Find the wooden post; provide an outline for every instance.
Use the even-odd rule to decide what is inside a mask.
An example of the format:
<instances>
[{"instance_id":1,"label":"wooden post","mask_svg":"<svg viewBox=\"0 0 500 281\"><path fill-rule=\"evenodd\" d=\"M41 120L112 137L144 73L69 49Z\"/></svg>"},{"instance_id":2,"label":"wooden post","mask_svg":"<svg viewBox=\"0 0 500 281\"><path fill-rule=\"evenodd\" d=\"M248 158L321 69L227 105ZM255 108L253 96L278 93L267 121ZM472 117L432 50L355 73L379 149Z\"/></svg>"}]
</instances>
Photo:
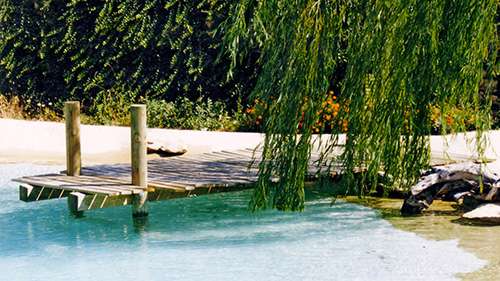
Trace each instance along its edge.
<instances>
[{"instance_id":1,"label":"wooden post","mask_svg":"<svg viewBox=\"0 0 500 281\"><path fill-rule=\"evenodd\" d=\"M147 127L146 122L146 105L135 104L131 106L131 152L132 160L131 158L132 176L132 184L147 189L147 148L146 131ZM148 215L147 204L147 193L146 191L140 194L134 194L132 197L132 213L133 217L145 217Z\"/></svg>"},{"instance_id":2,"label":"wooden post","mask_svg":"<svg viewBox=\"0 0 500 281\"><path fill-rule=\"evenodd\" d=\"M65 113L66 135L66 144L67 176L76 176L80 175L81 171L81 154L80 131L80 103L77 101L69 101L65 103Z\"/></svg>"}]
</instances>

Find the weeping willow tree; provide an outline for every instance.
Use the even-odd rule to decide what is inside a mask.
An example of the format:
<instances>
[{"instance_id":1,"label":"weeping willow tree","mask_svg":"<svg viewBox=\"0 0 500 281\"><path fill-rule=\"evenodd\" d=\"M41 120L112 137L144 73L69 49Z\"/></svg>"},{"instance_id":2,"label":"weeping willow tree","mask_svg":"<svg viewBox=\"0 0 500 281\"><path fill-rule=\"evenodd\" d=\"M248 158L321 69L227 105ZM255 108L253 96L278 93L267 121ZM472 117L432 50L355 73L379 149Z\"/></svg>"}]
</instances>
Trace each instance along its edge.
<instances>
[{"instance_id":1,"label":"weeping willow tree","mask_svg":"<svg viewBox=\"0 0 500 281\"><path fill-rule=\"evenodd\" d=\"M340 160L345 170L342 193L353 192L363 196L363 186L369 183L377 185L379 172L383 171L385 183L405 182L410 184L418 175L421 168L428 164L430 153L428 137L431 133L430 120L430 104L437 104L444 114L450 105L464 106L468 103L481 110L476 111L477 144L481 153L484 143L483 131L489 127L488 106L481 106L477 94L484 67L490 74L496 61L496 37L495 18L498 2L489 0L478 1L444 0L423 1L411 0L352 1L272 0L265 1L241 0L233 8L232 17L226 23L226 41L233 66L237 66L239 55L255 48L261 48L260 62L262 70L252 96L266 108L262 129L266 136L263 145L263 159L259 165L260 175L250 206L253 211L270 207L280 210L295 211L304 209L304 183L311 151L312 130L327 91L341 86L341 94L348 106L341 114L348 125L345 148ZM324 151L324 157L338 144L338 135L333 135ZM344 79L337 81L338 70L347 62ZM361 177L354 177L354 170L364 168ZM274 175L281 180L276 184L270 183Z\"/></svg>"}]
</instances>

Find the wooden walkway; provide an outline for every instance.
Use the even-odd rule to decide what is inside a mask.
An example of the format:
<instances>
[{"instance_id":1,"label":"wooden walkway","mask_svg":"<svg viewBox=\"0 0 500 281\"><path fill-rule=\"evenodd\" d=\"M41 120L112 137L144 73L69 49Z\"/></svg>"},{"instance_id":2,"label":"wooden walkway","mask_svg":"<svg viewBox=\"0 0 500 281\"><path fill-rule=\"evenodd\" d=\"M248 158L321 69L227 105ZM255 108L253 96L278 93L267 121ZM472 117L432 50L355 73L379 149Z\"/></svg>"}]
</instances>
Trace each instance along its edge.
<instances>
[{"instance_id":1,"label":"wooden walkway","mask_svg":"<svg viewBox=\"0 0 500 281\"><path fill-rule=\"evenodd\" d=\"M164 158L148 161L147 166L148 173L147 188L131 185L131 164L126 164L83 167L80 176L68 176L64 174L50 174L24 177L12 180L20 183L20 199L28 202L67 197L70 211L76 214L82 214L83 211L132 204L135 196L147 196L148 202L215 193L234 191L251 188L257 180L258 164L261 157L260 152L252 149L244 149L235 151L224 151L195 155ZM314 163L318 158L318 153L313 153L309 173L312 178L316 175L316 169Z\"/></svg>"}]
</instances>

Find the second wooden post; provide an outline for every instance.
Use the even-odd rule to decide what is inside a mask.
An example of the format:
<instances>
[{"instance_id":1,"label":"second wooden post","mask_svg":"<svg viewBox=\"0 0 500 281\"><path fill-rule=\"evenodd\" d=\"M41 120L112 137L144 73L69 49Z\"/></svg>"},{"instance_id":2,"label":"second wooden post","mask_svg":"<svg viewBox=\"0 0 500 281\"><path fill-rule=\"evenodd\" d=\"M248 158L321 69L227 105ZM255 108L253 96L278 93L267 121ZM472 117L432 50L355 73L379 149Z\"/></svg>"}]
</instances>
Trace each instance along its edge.
<instances>
[{"instance_id":1,"label":"second wooden post","mask_svg":"<svg viewBox=\"0 0 500 281\"><path fill-rule=\"evenodd\" d=\"M69 101L65 103L66 144L66 152L67 176L79 176L81 172L81 154L80 131L80 103L77 101Z\"/></svg>"},{"instance_id":2,"label":"second wooden post","mask_svg":"<svg viewBox=\"0 0 500 281\"><path fill-rule=\"evenodd\" d=\"M146 131L147 127L146 122L146 105L135 104L131 106L131 154L132 184L147 189L147 148ZM132 204L132 213L133 217L145 217L148 215L147 202L147 190L142 193L133 195Z\"/></svg>"}]
</instances>

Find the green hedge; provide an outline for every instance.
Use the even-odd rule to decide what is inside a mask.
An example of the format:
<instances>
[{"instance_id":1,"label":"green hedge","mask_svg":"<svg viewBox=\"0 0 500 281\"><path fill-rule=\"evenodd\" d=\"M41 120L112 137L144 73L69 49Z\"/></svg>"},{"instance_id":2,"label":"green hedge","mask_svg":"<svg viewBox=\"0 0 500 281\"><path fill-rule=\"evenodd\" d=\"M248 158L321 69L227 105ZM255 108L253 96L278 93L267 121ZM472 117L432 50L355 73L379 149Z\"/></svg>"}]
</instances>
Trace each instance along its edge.
<instances>
[{"instance_id":1,"label":"green hedge","mask_svg":"<svg viewBox=\"0 0 500 281\"><path fill-rule=\"evenodd\" d=\"M191 100L208 99L224 102L229 109L237 109L237 101L244 101L255 81L255 60L250 56L236 73L232 80L227 80L228 61L224 58L217 60L221 52L221 35L215 30L227 16L232 1L207 0L105 0L58 0L32 1L0 0L0 93L8 96L19 96L32 113L36 114L38 104L55 106L56 111L62 109L61 103L67 100L81 100L84 113L95 116L105 122L104 114L115 114L119 119L125 106L133 102L160 101L171 102L183 96Z\"/></svg>"}]
</instances>

